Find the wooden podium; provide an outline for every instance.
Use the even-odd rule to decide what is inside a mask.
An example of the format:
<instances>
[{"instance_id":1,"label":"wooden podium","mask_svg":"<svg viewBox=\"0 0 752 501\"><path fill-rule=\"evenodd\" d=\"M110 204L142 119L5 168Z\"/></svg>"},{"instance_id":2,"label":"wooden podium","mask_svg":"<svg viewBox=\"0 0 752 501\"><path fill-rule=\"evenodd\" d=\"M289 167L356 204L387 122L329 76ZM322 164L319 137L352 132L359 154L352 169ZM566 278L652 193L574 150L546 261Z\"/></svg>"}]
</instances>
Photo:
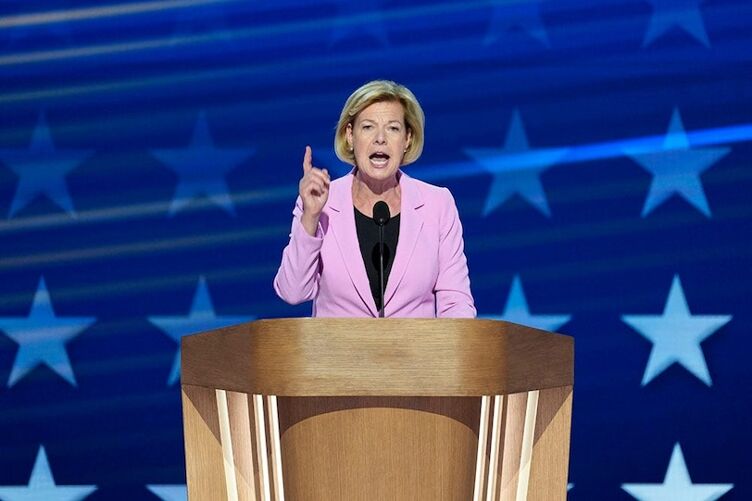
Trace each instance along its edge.
<instances>
[{"instance_id":1,"label":"wooden podium","mask_svg":"<svg viewBox=\"0 0 752 501\"><path fill-rule=\"evenodd\" d=\"M183 338L181 376L188 489L190 501L239 500L533 500L566 500L573 379L573 338L505 322L473 319L305 319L261 320Z\"/></svg>"}]
</instances>

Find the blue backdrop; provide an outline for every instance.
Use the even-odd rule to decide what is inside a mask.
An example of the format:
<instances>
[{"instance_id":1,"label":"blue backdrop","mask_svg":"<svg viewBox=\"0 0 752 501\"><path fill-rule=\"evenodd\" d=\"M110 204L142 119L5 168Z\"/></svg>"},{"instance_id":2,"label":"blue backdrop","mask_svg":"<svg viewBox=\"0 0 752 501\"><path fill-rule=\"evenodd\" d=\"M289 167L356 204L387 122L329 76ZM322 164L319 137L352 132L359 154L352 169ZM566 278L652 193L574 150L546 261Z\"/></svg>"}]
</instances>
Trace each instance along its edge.
<instances>
[{"instance_id":1,"label":"blue backdrop","mask_svg":"<svg viewBox=\"0 0 752 501\"><path fill-rule=\"evenodd\" d=\"M274 1L169 0L106 4L51 0L0 4L0 499L183 499L185 489L178 365L178 338L188 333L253 319L310 315L310 304L291 308L276 297L271 286L287 238L305 144L312 144L315 164L341 174L347 171L332 154L333 129L346 96L369 79L390 78L409 86L420 99L427 116L425 152L409 175L452 189L463 221L472 288L480 316L503 318L572 335L576 340L576 376L569 495L572 500L752 500L750 413L752 239L752 3L746 0L364 1Z\"/></svg>"}]
</instances>

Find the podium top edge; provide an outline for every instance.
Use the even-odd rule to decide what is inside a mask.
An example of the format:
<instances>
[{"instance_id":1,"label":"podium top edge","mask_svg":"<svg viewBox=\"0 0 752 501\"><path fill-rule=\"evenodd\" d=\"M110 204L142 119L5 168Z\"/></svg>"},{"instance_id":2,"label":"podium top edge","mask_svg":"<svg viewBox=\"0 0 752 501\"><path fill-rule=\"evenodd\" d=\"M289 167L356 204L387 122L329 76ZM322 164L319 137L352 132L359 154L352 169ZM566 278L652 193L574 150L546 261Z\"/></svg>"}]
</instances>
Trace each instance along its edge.
<instances>
[{"instance_id":1,"label":"podium top edge","mask_svg":"<svg viewBox=\"0 0 752 501\"><path fill-rule=\"evenodd\" d=\"M185 337L182 341L182 360L181 383L249 393L295 396L334 395L491 395L573 385L574 338L508 322L489 319L454 319L285 318L257 320Z\"/></svg>"}]
</instances>

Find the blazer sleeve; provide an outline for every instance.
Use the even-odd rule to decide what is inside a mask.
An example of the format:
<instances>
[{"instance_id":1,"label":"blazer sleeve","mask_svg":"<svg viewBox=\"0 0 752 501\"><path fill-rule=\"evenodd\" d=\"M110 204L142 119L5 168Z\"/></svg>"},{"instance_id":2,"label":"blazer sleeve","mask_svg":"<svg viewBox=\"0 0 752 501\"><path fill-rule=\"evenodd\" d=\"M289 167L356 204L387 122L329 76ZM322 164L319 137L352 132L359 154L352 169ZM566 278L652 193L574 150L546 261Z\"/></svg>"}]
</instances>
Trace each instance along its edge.
<instances>
[{"instance_id":1,"label":"blazer sleeve","mask_svg":"<svg viewBox=\"0 0 752 501\"><path fill-rule=\"evenodd\" d=\"M470 284L467 261L464 251L463 232L457 208L453 197L448 189L444 188L446 199L442 206L440 226L441 230L438 253L439 267L438 277L435 285L436 311L437 317L469 318L475 318L477 314L470 288Z\"/></svg>"},{"instance_id":2,"label":"blazer sleeve","mask_svg":"<svg viewBox=\"0 0 752 501\"><path fill-rule=\"evenodd\" d=\"M309 235L302 225L300 219L303 211L301 198L298 197L293 212L293 218L289 242L283 251L281 263L273 282L274 288L278 296L289 304L297 304L314 299L318 292L320 272L320 253L323 242L323 233L320 222L314 236Z\"/></svg>"}]
</instances>

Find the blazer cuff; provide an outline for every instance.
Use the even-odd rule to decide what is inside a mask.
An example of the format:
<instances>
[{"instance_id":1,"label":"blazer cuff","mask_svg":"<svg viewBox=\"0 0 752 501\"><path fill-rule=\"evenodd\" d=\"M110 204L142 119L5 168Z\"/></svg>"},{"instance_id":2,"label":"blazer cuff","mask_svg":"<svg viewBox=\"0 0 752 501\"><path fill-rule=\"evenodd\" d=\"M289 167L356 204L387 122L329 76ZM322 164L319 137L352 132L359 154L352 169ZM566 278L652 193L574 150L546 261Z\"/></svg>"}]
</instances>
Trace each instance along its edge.
<instances>
[{"instance_id":1,"label":"blazer cuff","mask_svg":"<svg viewBox=\"0 0 752 501\"><path fill-rule=\"evenodd\" d=\"M323 241L324 234L320 221L317 225L315 235L311 236L303 226L301 221L299 218L295 218L295 222L292 229L291 238L306 248L319 249Z\"/></svg>"}]
</instances>

